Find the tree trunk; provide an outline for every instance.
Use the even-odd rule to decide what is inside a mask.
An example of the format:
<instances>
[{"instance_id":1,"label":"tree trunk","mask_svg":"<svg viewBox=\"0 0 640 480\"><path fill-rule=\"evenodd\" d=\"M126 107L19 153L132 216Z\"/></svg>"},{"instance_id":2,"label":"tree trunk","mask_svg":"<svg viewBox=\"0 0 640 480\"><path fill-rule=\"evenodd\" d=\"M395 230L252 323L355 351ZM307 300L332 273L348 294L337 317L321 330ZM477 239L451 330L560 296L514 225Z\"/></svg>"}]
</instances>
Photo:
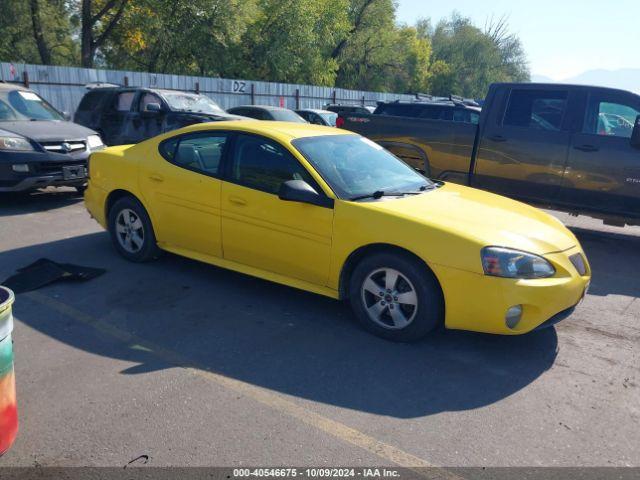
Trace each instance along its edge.
<instances>
[{"instance_id":1,"label":"tree trunk","mask_svg":"<svg viewBox=\"0 0 640 480\"><path fill-rule=\"evenodd\" d=\"M30 0L30 11L32 23L34 37L42 64L48 65L51 64L51 53L45 38L40 17L40 10L38 0Z\"/></svg>"},{"instance_id":2,"label":"tree trunk","mask_svg":"<svg viewBox=\"0 0 640 480\"><path fill-rule=\"evenodd\" d=\"M91 12L91 0L82 0L81 9L81 66L85 68L93 68L94 57L93 22Z\"/></svg>"}]
</instances>

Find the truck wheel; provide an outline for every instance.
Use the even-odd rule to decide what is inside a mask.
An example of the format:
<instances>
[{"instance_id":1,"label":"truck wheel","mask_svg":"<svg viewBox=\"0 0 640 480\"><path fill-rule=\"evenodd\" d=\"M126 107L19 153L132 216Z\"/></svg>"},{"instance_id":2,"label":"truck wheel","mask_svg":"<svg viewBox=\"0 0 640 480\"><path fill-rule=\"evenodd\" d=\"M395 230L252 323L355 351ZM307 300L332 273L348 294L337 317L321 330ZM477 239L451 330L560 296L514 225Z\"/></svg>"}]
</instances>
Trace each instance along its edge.
<instances>
[{"instance_id":1,"label":"truck wheel","mask_svg":"<svg viewBox=\"0 0 640 480\"><path fill-rule=\"evenodd\" d=\"M363 327L372 333L386 339L401 342L412 342L420 339L444 322L444 304L440 287L435 277L427 267L408 255L390 252L374 254L362 260L353 271L350 283L350 303L357 318Z\"/></svg>"},{"instance_id":2,"label":"truck wheel","mask_svg":"<svg viewBox=\"0 0 640 480\"><path fill-rule=\"evenodd\" d=\"M128 260L135 262L146 262L157 258L160 253L150 219L145 209L139 201L132 197L123 197L117 201L109 211L108 224L112 242L118 253Z\"/></svg>"}]
</instances>

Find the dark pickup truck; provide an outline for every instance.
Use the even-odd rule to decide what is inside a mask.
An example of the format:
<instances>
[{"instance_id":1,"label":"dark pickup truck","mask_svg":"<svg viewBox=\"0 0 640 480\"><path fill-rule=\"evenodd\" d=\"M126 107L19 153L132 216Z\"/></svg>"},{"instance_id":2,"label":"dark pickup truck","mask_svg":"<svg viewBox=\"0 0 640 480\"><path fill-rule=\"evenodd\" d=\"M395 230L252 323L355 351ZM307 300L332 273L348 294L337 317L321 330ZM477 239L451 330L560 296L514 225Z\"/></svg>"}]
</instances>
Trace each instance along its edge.
<instances>
[{"instance_id":1,"label":"dark pickup truck","mask_svg":"<svg viewBox=\"0 0 640 480\"><path fill-rule=\"evenodd\" d=\"M481 110L461 101L394 102L381 104L373 114L345 114L338 119L338 126L361 134L377 142L429 177L469 185L525 201L536 205L599 218L612 225L640 224L640 96L626 91L596 87L555 84L493 84Z\"/></svg>"}]
</instances>

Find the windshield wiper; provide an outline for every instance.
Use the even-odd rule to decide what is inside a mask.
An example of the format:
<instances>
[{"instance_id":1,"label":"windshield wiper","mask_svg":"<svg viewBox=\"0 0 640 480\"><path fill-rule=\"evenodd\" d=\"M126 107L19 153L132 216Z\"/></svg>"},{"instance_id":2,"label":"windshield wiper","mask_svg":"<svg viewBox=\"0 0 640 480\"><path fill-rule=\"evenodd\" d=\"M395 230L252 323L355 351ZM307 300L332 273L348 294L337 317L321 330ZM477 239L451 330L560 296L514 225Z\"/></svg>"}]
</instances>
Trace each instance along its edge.
<instances>
[{"instance_id":1,"label":"windshield wiper","mask_svg":"<svg viewBox=\"0 0 640 480\"><path fill-rule=\"evenodd\" d=\"M380 190L369 194L366 194L349 198L350 201L354 201L372 198L376 200L385 197L396 197L410 195L416 195L420 194L429 189L435 188L428 185L424 185L420 187L418 191L409 191L405 192L395 191L384 191Z\"/></svg>"}]
</instances>

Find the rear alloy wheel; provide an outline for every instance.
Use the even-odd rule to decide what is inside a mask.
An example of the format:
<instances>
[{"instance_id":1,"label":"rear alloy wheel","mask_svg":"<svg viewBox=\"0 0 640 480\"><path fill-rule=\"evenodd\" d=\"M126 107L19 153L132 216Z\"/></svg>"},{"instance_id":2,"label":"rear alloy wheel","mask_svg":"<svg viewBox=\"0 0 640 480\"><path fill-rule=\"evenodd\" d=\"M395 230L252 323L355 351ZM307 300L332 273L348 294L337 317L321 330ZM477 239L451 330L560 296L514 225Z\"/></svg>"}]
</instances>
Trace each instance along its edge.
<instances>
[{"instance_id":1,"label":"rear alloy wheel","mask_svg":"<svg viewBox=\"0 0 640 480\"><path fill-rule=\"evenodd\" d=\"M136 262L143 262L151 260L158 256L159 252L151 222L146 211L140 202L132 197L124 197L117 201L109 211L109 231L116 250L127 259Z\"/></svg>"},{"instance_id":2,"label":"rear alloy wheel","mask_svg":"<svg viewBox=\"0 0 640 480\"><path fill-rule=\"evenodd\" d=\"M387 252L374 254L362 260L355 268L350 281L350 299L352 307L361 324L372 333L392 341L407 342L419 340L432 330L443 323L444 315L444 307L440 287L432 272L423 264L408 254Z\"/></svg>"}]
</instances>

